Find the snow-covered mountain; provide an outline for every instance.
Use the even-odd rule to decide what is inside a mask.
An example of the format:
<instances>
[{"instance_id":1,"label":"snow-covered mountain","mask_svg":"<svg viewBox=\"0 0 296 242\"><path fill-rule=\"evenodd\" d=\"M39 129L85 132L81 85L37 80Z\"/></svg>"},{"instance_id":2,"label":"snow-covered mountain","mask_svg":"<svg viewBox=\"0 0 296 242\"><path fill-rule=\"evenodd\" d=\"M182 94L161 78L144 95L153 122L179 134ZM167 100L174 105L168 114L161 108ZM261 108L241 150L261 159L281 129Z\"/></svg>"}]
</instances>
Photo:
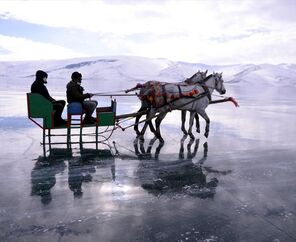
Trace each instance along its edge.
<instances>
[{"instance_id":1,"label":"snow-covered mountain","mask_svg":"<svg viewBox=\"0 0 296 242\"><path fill-rule=\"evenodd\" d=\"M224 79L228 86L236 86L244 88L249 87L260 87L264 86L269 87L283 87L285 86L296 87L296 64L284 64L274 65L268 64L256 65L252 64L246 65L208 65L197 63L175 62L165 59L156 59L140 57L126 56L113 56L111 57L102 57L80 58L62 60L11 62L0 62L0 86L1 90L6 90L29 89L34 77L36 70L41 69L45 71L49 74L48 83L50 90L63 92L67 83L70 79L71 73L75 71L80 71L83 75L83 86L95 92L110 91L110 87L115 91L131 87L138 82L144 82L150 80L156 80L170 82L177 82L189 77L197 71L209 69L209 72L223 72Z\"/></svg>"}]
</instances>

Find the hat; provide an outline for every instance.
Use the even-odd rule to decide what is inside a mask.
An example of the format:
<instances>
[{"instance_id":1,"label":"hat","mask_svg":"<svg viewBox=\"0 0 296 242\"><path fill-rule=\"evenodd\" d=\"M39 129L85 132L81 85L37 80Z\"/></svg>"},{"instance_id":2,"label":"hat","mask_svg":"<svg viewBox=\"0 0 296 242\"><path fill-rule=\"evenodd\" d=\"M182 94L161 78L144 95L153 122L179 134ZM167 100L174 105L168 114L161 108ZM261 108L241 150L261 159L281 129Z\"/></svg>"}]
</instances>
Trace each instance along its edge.
<instances>
[{"instance_id":1,"label":"hat","mask_svg":"<svg viewBox=\"0 0 296 242\"><path fill-rule=\"evenodd\" d=\"M72 81L73 79L77 79L82 78L82 74L78 72L73 72L71 76Z\"/></svg>"},{"instance_id":2,"label":"hat","mask_svg":"<svg viewBox=\"0 0 296 242\"><path fill-rule=\"evenodd\" d=\"M47 79L48 75L46 72L45 72L41 70L38 70L36 73L36 79L43 79L45 76Z\"/></svg>"}]
</instances>

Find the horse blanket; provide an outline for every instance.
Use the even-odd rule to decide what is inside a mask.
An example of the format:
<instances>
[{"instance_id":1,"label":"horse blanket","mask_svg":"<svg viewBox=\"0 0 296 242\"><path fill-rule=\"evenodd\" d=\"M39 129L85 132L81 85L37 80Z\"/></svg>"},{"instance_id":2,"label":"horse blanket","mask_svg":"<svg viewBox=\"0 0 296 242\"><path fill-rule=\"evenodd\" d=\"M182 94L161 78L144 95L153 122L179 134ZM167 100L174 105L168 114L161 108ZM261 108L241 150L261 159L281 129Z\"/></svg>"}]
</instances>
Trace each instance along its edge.
<instances>
[{"instance_id":1,"label":"horse blanket","mask_svg":"<svg viewBox=\"0 0 296 242\"><path fill-rule=\"evenodd\" d=\"M174 83L167 83L156 81L149 81L143 84L138 84L137 87L140 88L140 92L138 95L141 101L146 101L150 102L152 106L158 108L164 105L169 104L177 99L186 97L190 98L194 98L204 91L201 86L197 84L198 85L190 85Z\"/></svg>"}]
</instances>

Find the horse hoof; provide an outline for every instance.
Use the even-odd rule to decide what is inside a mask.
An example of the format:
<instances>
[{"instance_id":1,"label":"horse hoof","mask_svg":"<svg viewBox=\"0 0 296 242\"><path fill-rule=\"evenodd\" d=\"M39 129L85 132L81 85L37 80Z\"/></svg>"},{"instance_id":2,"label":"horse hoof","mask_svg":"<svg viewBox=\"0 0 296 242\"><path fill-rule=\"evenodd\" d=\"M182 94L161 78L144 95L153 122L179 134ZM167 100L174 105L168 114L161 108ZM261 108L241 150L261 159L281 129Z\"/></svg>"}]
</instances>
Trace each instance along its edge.
<instances>
[{"instance_id":1,"label":"horse hoof","mask_svg":"<svg viewBox=\"0 0 296 242\"><path fill-rule=\"evenodd\" d=\"M145 140L144 139L144 134L143 136L140 132L139 135L138 134L136 138L140 140L141 141Z\"/></svg>"},{"instance_id":2,"label":"horse hoof","mask_svg":"<svg viewBox=\"0 0 296 242\"><path fill-rule=\"evenodd\" d=\"M135 130L137 137L141 135L139 131Z\"/></svg>"}]
</instances>

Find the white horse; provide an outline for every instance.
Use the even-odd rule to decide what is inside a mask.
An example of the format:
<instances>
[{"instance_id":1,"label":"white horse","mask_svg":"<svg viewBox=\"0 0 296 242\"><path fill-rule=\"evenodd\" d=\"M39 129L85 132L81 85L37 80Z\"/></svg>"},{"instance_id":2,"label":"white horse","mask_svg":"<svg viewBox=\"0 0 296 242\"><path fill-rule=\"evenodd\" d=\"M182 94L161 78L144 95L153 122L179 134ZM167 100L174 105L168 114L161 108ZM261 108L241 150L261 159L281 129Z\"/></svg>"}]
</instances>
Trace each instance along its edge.
<instances>
[{"instance_id":1,"label":"white horse","mask_svg":"<svg viewBox=\"0 0 296 242\"><path fill-rule=\"evenodd\" d=\"M213 73L200 83L190 86L196 93L196 95L189 97L188 96L179 98L170 102L165 105L158 107L151 101L151 108L146 118L150 121L159 112L155 121L156 125L155 136L161 141L159 142L164 142L160 132L160 125L162 121L165 117L168 112L174 110L185 110L190 112L190 120L188 133L192 139L194 136L192 133L193 120L196 113L200 115L205 119L206 123L205 132L204 136L208 137L209 133L210 120L205 110L209 104L211 93L215 90L220 94L225 94L226 90L223 83L222 74L217 73ZM173 84L168 84L164 86L166 93L175 92ZM140 137L143 138L148 124L148 122L146 122L141 132L140 133ZM146 92L145 96L149 101L149 93Z\"/></svg>"},{"instance_id":2,"label":"white horse","mask_svg":"<svg viewBox=\"0 0 296 242\"><path fill-rule=\"evenodd\" d=\"M189 78L182 82L176 83L176 85L193 85L199 82L200 82L206 78L208 70L204 72L203 72L199 70L197 72ZM150 82L156 82L158 81L150 81L143 84L138 83L136 86L132 88L125 91L127 93L131 91L137 90L139 89L140 91L138 96L140 97L146 93L151 88L150 84L152 83ZM147 99L141 99L141 106L139 110L138 109L138 113L140 113L144 111L149 111L151 107L151 102ZM185 135L187 133L185 129L186 114L186 110L182 111L182 123L181 128ZM142 116L143 115L137 115L135 121L134 130L139 137L140 133L138 127L138 125L139 121ZM152 133L156 135L155 130L151 121L150 119L148 122L147 122ZM195 117L196 119L197 125L196 127L198 131L199 123L198 114L197 113ZM165 85L169 83L162 82L157 82L162 85Z\"/></svg>"},{"instance_id":3,"label":"white horse","mask_svg":"<svg viewBox=\"0 0 296 242\"><path fill-rule=\"evenodd\" d=\"M193 85L201 82L206 79L208 70L204 71L206 72L201 72L199 71L196 73L191 77L185 80L184 83L188 84L189 85ZM181 130L183 131L184 135L187 135L188 133L185 128L186 116L186 110L182 110L181 113ZM196 126L196 130L198 133L200 132L200 128L199 117L197 113L195 114Z\"/></svg>"}]
</instances>

